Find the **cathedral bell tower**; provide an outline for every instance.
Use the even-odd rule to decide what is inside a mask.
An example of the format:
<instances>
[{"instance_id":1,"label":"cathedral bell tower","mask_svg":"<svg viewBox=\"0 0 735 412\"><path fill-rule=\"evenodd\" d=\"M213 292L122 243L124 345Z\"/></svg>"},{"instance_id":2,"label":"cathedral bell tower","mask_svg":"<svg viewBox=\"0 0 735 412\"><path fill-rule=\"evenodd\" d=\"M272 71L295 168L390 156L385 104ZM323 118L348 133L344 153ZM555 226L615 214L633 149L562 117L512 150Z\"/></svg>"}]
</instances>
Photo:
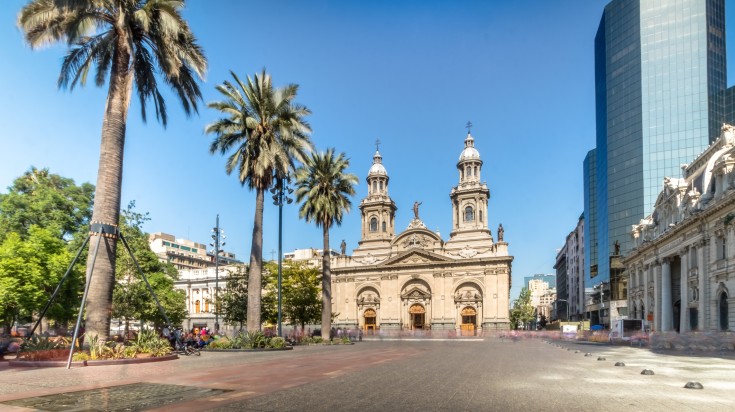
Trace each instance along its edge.
<instances>
[{"instance_id":1,"label":"cathedral bell tower","mask_svg":"<svg viewBox=\"0 0 735 412\"><path fill-rule=\"evenodd\" d=\"M450 197L452 202L453 218L452 231L450 235L450 242L455 239L485 241L492 241L492 236L488 226L488 200L490 196L490 192L486 184L480 181L483 162L480 158L480 154L474 146L474 139L468 130L464 143L465 147L461 153L457 165L459 176L459 183L451 190Z\"/></svg>"},{"instance_id":2,"label":"cathedral bell tower","mask_svg":"<svg viewBox=\"0 0 735 412\"><path fill-rule=\"evenodd\" d=\"M361 239L359 243L359 249L366 251L375 248L384 248L389 245L395 234L395 213L397 209L395 203L388 194L389 177L385 168L382 163L382 157L377 149L373 157L373 162L366 179L368 186L368 196L361 201L359 206L362 222Z\"/></svg>"}]
</instances>

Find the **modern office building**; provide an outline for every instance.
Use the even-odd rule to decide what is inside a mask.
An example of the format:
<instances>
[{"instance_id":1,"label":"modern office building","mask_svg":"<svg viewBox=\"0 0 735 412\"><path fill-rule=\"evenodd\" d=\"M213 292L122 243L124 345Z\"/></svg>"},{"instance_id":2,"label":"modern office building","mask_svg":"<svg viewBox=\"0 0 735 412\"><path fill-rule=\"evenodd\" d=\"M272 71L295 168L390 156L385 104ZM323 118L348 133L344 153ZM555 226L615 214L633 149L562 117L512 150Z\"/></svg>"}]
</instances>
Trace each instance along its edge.
<instances>
[{"instance_id":1,"label":"modern office building","mask_svg":"<svg viewBox=\"0 0 735 412\"><path fill-rule=\"evenodd\" d=\"M587 261L588 287L610 282L610 257L617 243L620 255L624 255L633 247L629 229L652 211L664 177L681 176L681 165L687 163L717 138L721 124L726 118L726 70L724 0L613 0L605 8L595 40L596 115L597 127L596 150L589 152L584 163L586 248L589 252Z\"/></svg>"}]
</instances>

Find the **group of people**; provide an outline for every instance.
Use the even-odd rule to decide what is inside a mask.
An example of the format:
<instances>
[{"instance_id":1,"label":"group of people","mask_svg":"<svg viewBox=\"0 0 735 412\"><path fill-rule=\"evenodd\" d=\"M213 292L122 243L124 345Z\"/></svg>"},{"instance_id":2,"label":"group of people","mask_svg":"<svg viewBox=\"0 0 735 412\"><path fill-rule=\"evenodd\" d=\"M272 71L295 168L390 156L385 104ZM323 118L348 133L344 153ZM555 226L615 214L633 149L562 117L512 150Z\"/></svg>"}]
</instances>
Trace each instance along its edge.
<instances>
[{"instance_id":1,"label":"group of people","mask_svg":"<svg viewBox=\"0 0 735 412\"><path fill-rule=\"evenodd\" d=\"M215 339L210 330L205 326L200 329L198 328L194 328L184 334L183 328L175 329L172 334L168 327L164 327L162 334L163 337L169 340L173 348L176 348L176 341L177 339L183 344L187 346L194 346L198 348L202 348L206 346Z\"/></svg>"},{"instance_id":2,"label":"group of people","mask_svg":"<svg viewBox=\"0 0 735 412\"><path fill-rule=\"evenodd\" d=\"M335 339L333 338L341 339L344 337L348 338L351 341L362 341L363 335L363 330L360 328L353 329L349 328L340 328L342 327L336 328L332 327L330 331L330 339Z\"/></svg>"}]
</instances>

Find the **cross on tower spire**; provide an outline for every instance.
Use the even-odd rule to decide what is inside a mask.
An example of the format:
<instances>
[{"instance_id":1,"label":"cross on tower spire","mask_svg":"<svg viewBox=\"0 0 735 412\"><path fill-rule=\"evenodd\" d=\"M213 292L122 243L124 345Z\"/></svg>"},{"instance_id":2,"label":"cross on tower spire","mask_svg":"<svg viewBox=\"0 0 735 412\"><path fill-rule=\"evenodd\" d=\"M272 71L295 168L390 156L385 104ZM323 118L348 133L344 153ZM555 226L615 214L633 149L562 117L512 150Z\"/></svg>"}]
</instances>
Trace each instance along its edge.
<instances>
[{"instance_id":1,"label":"cross on tower spire","mask_svg":"<svg viewBox=\"0 0 735 412\"><path fill-rule=\"evenodd\" d=\"M471 127L474 125L469 121L467 122L465 127L467 128L468 132L469 135L471 131Z\"/></svg>"},{"instance_id":2,"label":"cross on tower spire","mask_svg":"<svg viewBox=\"0 0 735 412\"><path fill-rule=\"evenodd\" d=\"M379 138L377 139L376 139L375 143L376 147L376 151L379 151L379 146L381 142Z\"/></svg>"}]
</instances>

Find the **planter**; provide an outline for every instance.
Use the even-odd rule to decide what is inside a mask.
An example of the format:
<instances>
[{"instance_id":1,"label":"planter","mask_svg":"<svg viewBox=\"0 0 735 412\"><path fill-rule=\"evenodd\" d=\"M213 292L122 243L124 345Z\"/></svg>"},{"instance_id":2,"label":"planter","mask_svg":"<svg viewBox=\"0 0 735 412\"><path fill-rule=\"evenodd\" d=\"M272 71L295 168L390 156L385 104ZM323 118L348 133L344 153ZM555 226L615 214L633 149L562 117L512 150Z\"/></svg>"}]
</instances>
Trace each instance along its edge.
<instances>
[{"instance_id":1,"label":"planter","mask_svg":"<svg viewBox=\"0 0 735 412\"><path fill-rule=\"evenodd\" d=\"M290 345L282 348L265 348L243 349L202 349L201 351L205 353L214 353L221 352L219 353L236 352L257 352L280 351L285 351L294 349Z\"/></svg>"},{"instance_id":2,"label":"planter","mask_svg":"<svg viewBox=\"0 0 735 412\"><path fill-rule=\"evenodd\" d=\"M178 355L173 354L159 357L154 357L119 359L107 359L78 361L74 361L70 364L75 367L90 366L119 365L158 362L178 359ZM8 362L9 366L30 367L66 367L68 361L64 360L32 361L16 359Z\"/></svg>"}]
</instances>

